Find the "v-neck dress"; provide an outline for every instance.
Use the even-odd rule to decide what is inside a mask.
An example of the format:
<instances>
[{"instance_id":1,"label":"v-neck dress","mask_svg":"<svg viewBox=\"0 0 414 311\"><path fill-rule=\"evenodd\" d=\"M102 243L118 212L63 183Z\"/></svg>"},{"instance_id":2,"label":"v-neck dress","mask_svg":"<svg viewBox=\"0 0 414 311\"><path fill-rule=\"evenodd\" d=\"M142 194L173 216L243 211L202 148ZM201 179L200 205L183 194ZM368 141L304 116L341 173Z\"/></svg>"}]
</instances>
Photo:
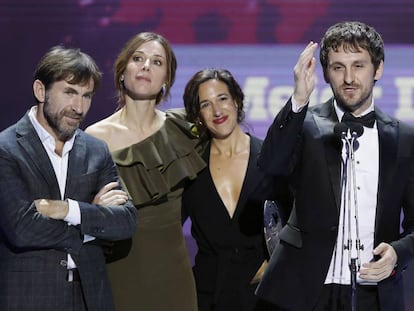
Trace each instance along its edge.
<instances>
[{"instance_id":1,"label":"v-neck dress","mask_svg":"<svg viewBox=\"0 0 414 311\"><path fill-rule=\"evenodd\" d=\"M137 310L148 311L192 311L197 310L196 294L193 275L181 225L181 203L183 188L188 181L196 178L197 174L205 167L205 163L196 150L198 139L192 132L192 125L167 111L167 118L162 128L150 137L138 143L112 153L121 177L138 211L137 220L137 230L132 239L132 244L127 257L109 264L108 269L117 311ZM128 243L120 244L113 251L127 252Z\"/></svg>"},{"instance_id":2,"label":"v-neck dress","mask_svg":"<svg viewBox=\"0 0 414 311\"><path fill-rule=\"evenodd\" d=\"M274 191L274 186L257 167L256 163L262 140L251 136L249 160L247 169L239 199L233 217L231 218L215 186L209 168L205 169L186 189L183 196L183 217L189 216L192 223L191 231L198 247L193 270L195 277L200 311L209 310L236 310L241 311L254 310L257 306L257 299L253 292L258 284L250 284L257 271L267 256L267 252L263 232L263 204L266 199L271 199ZM205 161L209 163L210 146L207 147L203 157Z\"/></svg>"}]
</instances>

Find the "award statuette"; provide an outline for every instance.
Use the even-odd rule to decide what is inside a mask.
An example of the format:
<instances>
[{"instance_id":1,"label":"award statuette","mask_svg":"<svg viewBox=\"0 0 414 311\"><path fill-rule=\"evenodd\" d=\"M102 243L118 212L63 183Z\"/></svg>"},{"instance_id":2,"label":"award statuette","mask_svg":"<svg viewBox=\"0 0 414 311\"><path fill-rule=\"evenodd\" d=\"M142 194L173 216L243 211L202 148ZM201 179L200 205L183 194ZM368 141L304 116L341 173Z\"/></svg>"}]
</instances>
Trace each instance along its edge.
<instances>
[{"instance_id":1,"label":"award statuette","mask_svg":"<svg viewBox=\"0 0 414 311\"><path fill-rule=\"evenodd\" d=\"M278 207L275 201L270 200L266 200L264 204L264 233L266 244L268 251L269 255L271 256L274 250L279 243L280 242L279 233L282 227L282 223Z\"/></svg>"}]
</instances>

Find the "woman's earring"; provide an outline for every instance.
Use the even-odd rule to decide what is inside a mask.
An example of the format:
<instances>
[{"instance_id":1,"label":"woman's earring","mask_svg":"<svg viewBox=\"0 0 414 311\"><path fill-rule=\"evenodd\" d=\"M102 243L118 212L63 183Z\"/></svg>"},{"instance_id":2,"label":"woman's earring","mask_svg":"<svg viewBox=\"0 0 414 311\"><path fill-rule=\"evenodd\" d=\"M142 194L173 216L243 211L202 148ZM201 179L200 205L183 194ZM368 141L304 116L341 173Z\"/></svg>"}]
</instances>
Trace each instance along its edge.
<instances>
[{"instance_id":1,"label":"woman's earring","mask_svg":"<svg viewBox=\"0 0 414 311\"><path fill-rule=\"evenodd\" d=\"M120 81L121 83L124 82L124 78L125 80L123 73L120 78Z\"/></svg>"},{"instance_id":2,"label":"woman's earring","mask_svg":"<svg viewBox=\"0 0 414 311\"><path fill-rule=\"evenodd\" d=\"M161 88L161 93L163 96L166 92L166 84L164 83Z\"/></svg>"}]
</instances>

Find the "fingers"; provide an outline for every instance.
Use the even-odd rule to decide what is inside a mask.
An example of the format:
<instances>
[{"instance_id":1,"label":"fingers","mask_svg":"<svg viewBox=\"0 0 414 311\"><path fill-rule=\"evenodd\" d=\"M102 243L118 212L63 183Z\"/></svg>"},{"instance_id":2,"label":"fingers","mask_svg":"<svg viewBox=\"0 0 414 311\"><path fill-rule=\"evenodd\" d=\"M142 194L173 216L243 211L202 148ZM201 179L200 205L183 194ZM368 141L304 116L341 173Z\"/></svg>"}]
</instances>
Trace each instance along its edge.
<instances>
[{"instance_id":1,"label":"fingers","mask_svg":"<svg viewBox=\"0 0 414 311\"><path fill-rule=\"evenodd\" d=\"M124 191L120 190L110 190L110 191L102 195L99 200L99 205L107 206L124 204L127 202L128 198L127 194Z\"/></svg>"},{"instance_id":2,"label":"fingers","mask_svg":"<svg viewBox=\"0 0 414 311\"><path fill-rule=\"evenodd\" d=\"M101 197L106 193L112 189L118 187L118 183L116 182L110 182L101 188L100 190L95 196L92 202L94 204L100 204Z\"/></svg>"},{"instance_id":3,"label":"fingers","mask_svg":"<svg viewBox=\"0 0 414 311\"><path fill-rule=\"evenodd\" d=\"M373 255L379 256L382 258L378 261L381 262L379 263L384 262L384 264L394 267L396 265L397 261L397 255L394 249L390 244L386 243L380 243L373 251Z\"/></svg>"},{"instance_id":4,"label":"fingers","mask_svg":"<svg viewBox=\"0 0 414 311\"><path fill-rule=\"evenodd\" d=\"M300 55L298 60L294 68L294 79L295 83L294 90L294 97L297 103L301 106L307 102L314 88L316 79L315 74L316 60L314 56L316 50L318 45L317 43L310 41Z\"/></svg>"},{"instance_id":5,"label":"fingers","mask_svg":"<svg viewBox=\"0 0 414 311\"><path fill-rule=\"evenodd\" d=\"M373 254L381 257L376 261L371 262L363 264L359 272L362 279L369 280L377 282L389 277L393 273L397 260L397 255L393 247L389 244L385 243L382 243L374 249Z\"/></svg>"},{"instance_id":6,"label":"fingers","mask_svg":"<svg viewBox=\"0 0 414 311\"><path fill-rule=\"evenodd\" d=\"M374 282L378 282L387 278L391 273L392 272L384 269L377 269L369 270L361 269L360 272L360 278L365 280Z\"/></svg>"},{"instance_id":7,"label":"fingers","mask_svg":"<svg viewBox=\"0 0 414 311\"><path fill-rule=\"evenodd\" d=\"M116 182L111 182L102 187L100 191L96 194L92 203L104 206L108 206L121 205L126 203L128 199L128 198L127 194L123 191L118 189L115 189L120 185Z\"/></svg>"},{"instance_id":8,"label":"fingers","mask_svg":"<svg viewBox=\"0 0 414 311\"><path fill-rule=\"evenodd\" d=\"M359 272L360 278L366 280L376 282L378 282L389 277L391 274L393 270L393 266L387 265L376 266L374 265L378 263L373 263L372 266L363 265Z\"/></svg>"},{"instance_id":9,"label":"fingers","mask_svg":"<svg viewBox=\"0 0 414 311\"><path fill-rule=\"evenodd\" d=\"M99 191L97 195L104 195L102 194L106 193L111 190L118 187L119 186L118 182L111 182L102 187L100 191Z\"/></svg>"},{"instance_id":10,"label":"fingers","mask_svg":"<svg viewBox=\"0 0 414 311\"><path fill-rule=\"evenodd\" d=\"M317 48L318 44L312 41L308 43L308 44L302 52L297 63L298 69L304 70L304 71L313 69L311 68L313 67L314 68L315 63L315 59L314 55Z\"/></svg>"},{"instance_id":11,"label":"fingers","mask_svg":"<svg viewBox=\"0 0 414 311\"><path fill-rule=\"evenodd\" d=\"M306 71L305 69L305 78L307 79L311 79L315 71L316 64L316 60L315 57L312 57L308 64L308 67Z\"/></svg>"}]
</instances>

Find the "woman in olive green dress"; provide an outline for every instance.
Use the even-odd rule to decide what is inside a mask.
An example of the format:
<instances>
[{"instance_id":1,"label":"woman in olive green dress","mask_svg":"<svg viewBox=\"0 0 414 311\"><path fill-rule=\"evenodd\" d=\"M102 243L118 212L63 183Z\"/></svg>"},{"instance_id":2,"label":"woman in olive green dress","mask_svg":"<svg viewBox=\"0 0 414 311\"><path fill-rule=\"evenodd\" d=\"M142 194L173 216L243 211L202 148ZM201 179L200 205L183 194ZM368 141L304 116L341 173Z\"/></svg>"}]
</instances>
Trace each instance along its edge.
<instances>
[{"instance_id":1,"label":"woman in olive green dress","mask_svg":"<svg viewBox=\"0 0 414 311\"><path fill-rule=\"evenodd\" d=\"M115 83L119 97L118 109L114 114L90 126L86 131L91 134L107 142L121 176L138 211L137 231L131 243L119 243L110 250L115 257L128 254L128 246L131 246L128 256L109 264L108 268L117 311L133 310L152 311L192 311L197 310L195 286L181 225L181 198L184 186L190 180L194 179L206 165L195 149L199 139L191 131L192 125L173 112L157 110L157 105L168 97L170 89L175 79L176 59L173 51L167 40L157 33L138 33L126 43L115 62Z\"/></svg>"}]
</instances>

